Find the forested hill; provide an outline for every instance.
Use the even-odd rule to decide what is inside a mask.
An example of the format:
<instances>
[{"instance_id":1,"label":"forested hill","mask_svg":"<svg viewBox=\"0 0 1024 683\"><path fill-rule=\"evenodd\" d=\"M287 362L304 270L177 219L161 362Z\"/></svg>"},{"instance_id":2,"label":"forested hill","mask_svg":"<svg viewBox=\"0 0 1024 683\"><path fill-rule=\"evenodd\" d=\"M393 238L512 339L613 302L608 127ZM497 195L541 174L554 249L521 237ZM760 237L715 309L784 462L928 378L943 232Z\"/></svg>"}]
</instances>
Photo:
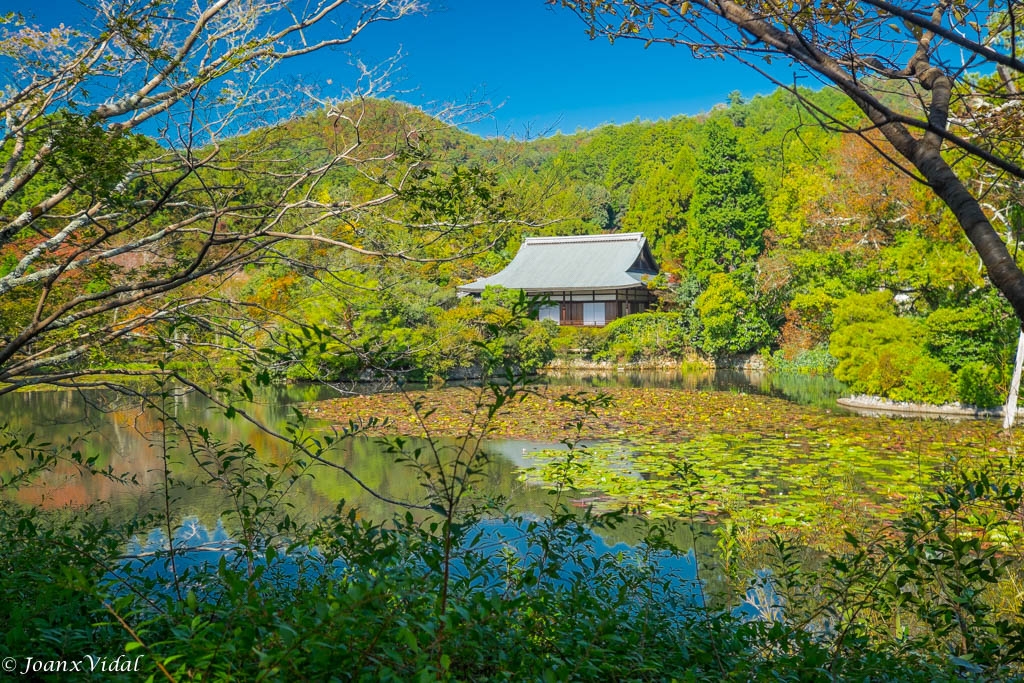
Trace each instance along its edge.
<instances>
[{"instance_id":1,"label":"forested hill","mask_svg":"<svg viewBox=\"0 0 1024 683\"><path fill-rule=\"evenodd\" d=\"M479 138L429 119L401 104L379 103L373 138L391 139L403 133L413 116L422 131L415 140L425 159L442 158L449 169L486 175L487 199L518 220L478 226L474 243L494 246L469 259L438 264L364 263L357 268L374 290L372 306L354 295L349 314L366 326L360 339L385 340L424 372L444 374L467 361L465 345L475 335L463 327L485 314L467 302L455 305L454 284L498 270L515 254L523 235L641 231L647 235L666 274L659 282L662 314L619 323L602 332L564 330L551 342L558 348L589 348L596 358L624 360L697 352L711 357L744 352L770 353L776 366L820 372L833 371L855 391L936 402L959 399L985 405L998 401L1012 358L1017 329L1010 310L984 278L981 265L949 213L924 187L881 159L872 146L885 147L870 131L861 137L830 131L821 120L858 124L856 113L833 92L804 93L814 113L785 91L745 101L739 97L705 115L617 125L523 142ZM331 363L319 357L316 372L343 371ZM325 141L334 130L327 119L318 122Z\"/></svg>"},{"instance_id":2,"label":"forested hill","mask_svg":"<svg viewBox=\"0 0 1024 683\"><path fill-rule=\"evenodd\" d=\"M212 178L231 192L216 200L234 208L219 225L233 227L247 221L274 246L247 264L210 272L221 278L216 302L174 324L174 337L208 341L200 361L216 363L221 349L275 348L277 371L294 378L334 378L359 374L372 365L418 376L448 376L479 361L480 345L495 336L484 323L505 323L511 299L499 293L477 302L456 299L455 285L497 271L514 256L524 235L643 231L665 273L656 281L661 311L622 319L602 330L556 330L538 323L523 325L500 343L516 348L525 367L536 367L566 349L583 350L597 360L633 361L651 357L763 353L778 367L835 374L857 391L905 399L995 404L1006 383L1016 337L1015 318L983 276L981 264L948 211L922 186L878 156L886 147L870 130L859 137L827 129L861 123L848 103L831 91L803 92L804 104L787 91L743 101L739 95L705 115L624 124L532 140L482 139L400 103L378 100L354 102L226 141L205 174L194 172L174 188L180 193L208 194ZM65 293L119 288L143 263L156 274L174 264L166 249L157 257L115 260L102 269L78 268ZM28 289L7 297L0 334L13 339L32 317L38 296ZM88 360L99 368L147 357L124 335ZM23 211L51 178L43 177L6 208ZM0 249L0 279L12 271L18 259L17 244ZM149 142L126 148L125 154L168 156ZM97 166L79 144L74 163ZM1007 201L994 186L987 199L995 207ZM298 237L278 244L282 230ZM63 295L59 282L50 299Z\"/></svg>"}]
</instances>

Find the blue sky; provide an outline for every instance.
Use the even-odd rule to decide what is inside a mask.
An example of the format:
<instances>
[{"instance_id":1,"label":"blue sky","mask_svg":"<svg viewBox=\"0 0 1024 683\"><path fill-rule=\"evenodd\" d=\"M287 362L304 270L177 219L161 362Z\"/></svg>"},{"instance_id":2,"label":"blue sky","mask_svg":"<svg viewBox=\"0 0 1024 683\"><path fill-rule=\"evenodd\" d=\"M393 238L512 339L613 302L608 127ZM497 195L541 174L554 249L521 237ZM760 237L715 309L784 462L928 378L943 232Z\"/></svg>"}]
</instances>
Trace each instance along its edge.
<instances>
[{"instance_id":1,"label":"blue sky","mask_svg":"<svg viewBox=\"0 0 1024 683\"><path fill-rule=\"evenodd\" d=\"M725 100L729 92L737 89L746 97L771 91L774 87L746 67L727 60L693 59L688 51L655 44L645 51L641 42L621 41L612 46L605 39L589 40L583 24L571 12L546 6L543 0L429 0L432 10L425 16L414 16L392 24L371 26L352 46L352 56L336 52L321 53L290 64L287 75L323 84L329 79L338 88L352 80L351 58L375 64L402 50L404 55L394 97L429 109L438 103L486 100L498 106L489 119L467 126L482 135L536 135L559 130L566 133L611 122L666 118L678 114L698 114ZM1 11L19 10L42 24L76 23L83 12L75 0L52 0L44 5L26 0L0 0Z\"/></svg>"},{"instance_id":2,"label":"blue sky","mask_svg":"<svg viewBox=\"0 0 1024 683\"><path fill-rule=\"evenodd\" d=\"M546 6L542 0L448 0L445 7L423 17L416 17L375 31L374 47L401 44L407 56L404 68L405 86L419 88L403 98L413 102L464 98L481 93L494 104L503 103L490 122L477 125L478 132L521 134L527 128L536 133L555 127L567 132L611 122L664 118L679 114L696 114L724 101L731 90L740 90L747 97L773 88L743 65L720 60L694 60L687 51L656 44L645 50L640 42L621 41L612 46L604 39L590 40L581 21L574 14Z\"/></svg>"}]
</instances>

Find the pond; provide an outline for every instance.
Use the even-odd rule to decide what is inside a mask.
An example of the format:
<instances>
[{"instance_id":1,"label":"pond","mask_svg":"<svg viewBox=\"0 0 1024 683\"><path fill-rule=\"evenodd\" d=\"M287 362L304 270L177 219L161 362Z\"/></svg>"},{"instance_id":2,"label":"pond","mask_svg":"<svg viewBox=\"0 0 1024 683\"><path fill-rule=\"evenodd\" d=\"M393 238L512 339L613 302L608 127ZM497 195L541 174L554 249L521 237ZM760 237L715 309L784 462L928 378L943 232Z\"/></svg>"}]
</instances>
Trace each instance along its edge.
<instances>
[{"instance_id":1,"label":"pond","mask_svg":"<svg viewBox=\"0 0 1024 683\"><path fill-rule=\"evenodd\" d=\"M133 399L101 392L41 391L10 394L0 398L0 415L9 428L68 449L73 444L86 457L95 457L97 466L109 466L134 478L134 483L120 485L102 477L84 476L74 467L62 467L18 492L18 500L47 507L80 506L101 502L110 508L130 515L149 506L163 469L160 445L161 424L154 411L144 409ZM790 379L733 371L697 373L619 373L551 377L547 382L561 389L624 387L666 387L690 390L747 391L773 395L793 395L804 402L832 405L842 386L822 378L798 377ZM182 426L208 426L221 441L250 443L262 457L281 462L292 454L289 445L242 418L226 419L223 412L199 394L174 391L165 404L168 411ZM505 496L522 510L539 510L546 496L520 480L519 470L534 464L525 454L551 447L563 436L553 433L543 439L489 439L484 445L491 457L486 479L488 494ZM415 479L387 453L376 437L355 437L342 442L334 449L337 460L385 498L416 501L419 497ZM305 510L312 518L332 509L341 498L362 509L372 518L389 517L395 510L359 487L340 471L323 468L297 488ZM248 410L255 420L282 434L295 409L314 402L370 390L367 385L295 385L265 390ZM211 490L193 490L182 504L187 513L205 516L221 505ZM188 480L189 466L179 443L174 458L184 470L180 478ZM0 462L0 467L9 468L15 464Z\"/></svg>"},{"instance_id":2,"label":"pond","mask_svg":"<svg viewBox=\"0 0 1024 683\"><path fill-rule=\"evenodd\" d=\"M850 416L834 406L843 386L823 378L718 371L701 373L625 373L554 377L510 412L497 414L483 449L487 456L479 493L482 498L506 501L512 510L543 517L549 511L552 483L565 472L563 438L570 435L579 409L558 404L561 393L606 392L614 402L583 421L581 450L573 456L571 504L606 511L626 505L642 516L688 519L674 531L674 542L711 558L724 543L712 533L715 524L729 519L733 532L751 542L773 528L795 530L810 541L842 537L842 527L867 528L902 511L933 483L952 458L1001 458L1016 452L1017 439L1002 438L995 422L953 423ZM166 497L174 502L175 517L212 532L233 503L228 491L202 470L181 432L163 432L157 415L123 398L100 393L30 392L0 398L0 411L12 431L30 433L126 476L128 482L84 474L67 461L15 492L17 501L49 508L96 506L111 519L128 519L163 510ZM284 434L297 409L309 412L312 432L323 435L331 425L376 416L393 419L388 429L341 439L326 457L347 471L320 465L288 485L289 514L301 521L315 521L345 501L367 519L388 520L400 509L388 501L423 502L421 485L414 473L381 443L380 434L405 434L407 451L427 447L421 424L407 414L408 398L421 399L434 408L432 434L449 441L460 433L459 420L473 389L406 388L406 399L393 393L353 394L365 387L293 386L265 390L247 410L257 422ZM206 399L194 393L177 392L167 398L165 408L182 426L205 425L221 442L250 444L263 462L285 463L294 457L289 444L239 416L229 419ZM610 545L636 543L638 531L622 524L603 539ZM20 463L0 461L0 471L7 477Z\"/></svg>"},{"instance_id":3,"label":"pond","mask_svg":"<svg viewBox=\"0 0 1024 683\"><path fill-rule=\"evenodd\" d=\"M914 672L925 655L950 670L948 616L970 599L978 614L1019 615L1019 570L1007 564L997 585L995 547L1014 561L1020 523L964 532L966 508L948 506L934 535L923 526L894 529L879 523L916 506L947 469L967 463L1012 465L1021 438L1000 433L999 423L865 418L839 413L819 396L802 404L779 397L781 379L722 386L712 378L617 378L562 379L508 401L489 419L479 497L504 498L518 514L503 516L501 503L469 524L445 525L420 508L397 520L386 499L424 501L422 482L379 438L403 434L403 454L457 443L482 396L473 387L409 388L403 393L352 394L313 386L270 389L245 408L264 429L193 394L172 394L163 407L176 423L209 429L170 429L151 411L100 393L43 392L6 397L2 405L6 430L39 437L130 480L83 475L72 457L9 494L54 514L5 514L12 635L20 656L37 655L42 644L100 640L106 652L130 651L123 631L148 631L135 641L158 666L171 661L185 675L232 647L226 678L237 679L236 658L250 657L244 671L265 672L267 652L303 656L287 678L307 679L313 658L339 671L338 657L356 654L344 667L367 667L366 680L381 679L380 653L411 662L393 678L406 679L436 661L442 670L473 643L484 664L522 649L541 661L592 662L598 646L632 661L640 647L686 657L668 680L723 650L736 662L710 669L715 676L740 678L764 657L765 676L778 672L775 653L798 653L816 673L827 660L844 663L880 642L892 647L869 657L888 675L896 652ZM353 472L376 497L336 468L321 465L290 479L291 447L268 432L287 432L296 416L309 415L306 437L325 440L353 422L368 428L331 444L324 458ZM237 513L236 505L265 506L258 481L241 491L232 482L247 473L280 478L286 496L266 507L300 521L317 520L344 500L356 510L309 533L276 519ZM573 513L548 515L559 481L575 485L562 491ZM76 523L91 515L135 523L130 530ZM965 639L972 659L991 630L981 623ZM905 606L888 598L903 595L899 581L921 594L920 602ZM546 675L513 659L507 669L537 680ZM6 458L0 465L5 481L25 463ZM578 511L590 508L625 511L597 520ZM968 561L950 566L949 551L968 547ZM977 578L963 583L960 567L981 567ZM850 526L862 541L842 540ZM445 650L432 654L443 629ZM84 594L78 572L89 572ZM635 668L621 678L647 676Z\"/></svg>"},{"instance_id":4,"label":"pond","mask_svg":"<svg viewBox=\"0 0 1024 683\"><path fill-rule=\"evenodd\" d=\"M0 399L0 412L11 430L41 438L64 450L78 449L84 458L95 458L95 466L126 475L131 481L120 483L106 477L86 474L68 462L17 491L18 501L48 508L102 504L113 517L141 514L161 505L164 466L161 423L156 411L143 408L134 400L110 394L41 391L9 395ZM169 414L186 428L208 427L221 442L250 444L266 462L284 462L294 455L289 444L242 417L226 418L223 411L203 396L190 392L174 392L165 403ZM388 453L376 437L355 437L339 443L332 451L331 459L350 470L385 499L419 502L421 498L415 478ZM399 509L371 495L339 470L324 467L296 484L290 496L299 503L299 515L309 521L332 511L341 499L359 508L366 516L377 520L389 517ZM174 492L182 515L196 516L213 526L226 501L216 486L199 483L203 473L188 453L187 442L172 432L168 448L171 470L180 484ZM327 386L290 386L267 389L246 409L255 421L283 435L296 407L344 393ZM525 508L530 506L529 487L516 480L517 459L524 449L549 445L496 441L487 445L494 454L486 481L491 493L517 499ZM5 462L4 471L11 471L18 463Z\"/></svg>"}]
</instances>

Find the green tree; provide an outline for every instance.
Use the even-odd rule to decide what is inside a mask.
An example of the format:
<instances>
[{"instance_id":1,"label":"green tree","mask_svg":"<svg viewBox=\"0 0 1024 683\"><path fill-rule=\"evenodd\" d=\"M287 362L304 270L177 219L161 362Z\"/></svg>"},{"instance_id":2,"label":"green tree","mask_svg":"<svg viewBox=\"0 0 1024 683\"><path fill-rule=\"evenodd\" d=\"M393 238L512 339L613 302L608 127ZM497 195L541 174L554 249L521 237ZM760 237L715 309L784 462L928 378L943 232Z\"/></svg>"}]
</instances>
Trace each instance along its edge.
<instances>
[{"instance_id":1,"label":"green tree","mask_svg":"<svg viewBox=\"0 0 1024 683\"><path fill-rule=\"evenodd\" d=\"M744 270L731 273L717 273L710 275L707 287L695 302L702 328L701 350L711 355L746 352L766 346L772 342L775 332L759 311L752 291L752 278L744 275L749 271Z\"/></svg>"},{"instance_id":2,"label":"green tree","mask_svg":"<svg viewBox=\"0 0 1024 683\"><path fill-rule=\"evenodd\" d=\"M915 299L919 298L928 310L941 306L954 306L966 300L971 292L985 286L978 268L977 258L966 252L961 244L925 238L918 230L908 230L899 234L894 243L879 254L880 280L889 289L912 295Z\"/></svg>"},{"instance_id":3,"label":"green tree","mask_svg":"<svg viewBox=\"0 0 1024 683\"><path fill-rule=\"evenodd\" d=\"M676 234L685 229L685 217L693 190L692 175L695 161L687 149L683 149L671 167L658 163L641 178L633 188L626 214L623 219L623 229L628 231L643 232L655 248L660 248L668 236Z\"/></svg>"},{"instance_id":4,"label":"green tree","mask_svg":"<svg viewBox=\"0 0 1024 683\"><path fill-rule=\"evenodd\" d=\"M767 204L755 178L749 157L740 146L730 121L726 118L715 118L708 123L706 142L697 163L689 224L685 241L684 266L703 279L714 273L730 271L756 258L764 249L764 233L770 223Z\"/></svg>"}]
</instances>

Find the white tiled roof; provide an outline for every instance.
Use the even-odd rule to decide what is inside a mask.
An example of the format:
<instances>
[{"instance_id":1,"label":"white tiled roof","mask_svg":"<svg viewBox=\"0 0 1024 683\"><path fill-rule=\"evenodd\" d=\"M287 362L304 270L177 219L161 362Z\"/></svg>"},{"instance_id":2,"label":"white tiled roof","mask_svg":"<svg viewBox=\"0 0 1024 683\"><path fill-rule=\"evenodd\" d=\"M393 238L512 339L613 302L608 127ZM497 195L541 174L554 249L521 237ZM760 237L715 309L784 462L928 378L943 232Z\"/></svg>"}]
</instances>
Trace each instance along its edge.
<instances>
[{"instance_id":1,"label":"white tiled roof","mask_svg":"<svg viewBox=\"0 0 1024 683\"><path fill-rule=\"evenodd\" d=\"M643 286L642 277L656 275L657 268L642 233L620 233L606 235L543 237L527 238L510 264L498 274L458 287L459 291L466 293L479 293L488 285L497 285L512 289L521 289L529 292L578 289L618 289Z\"/></svg>"}]
</instances>

